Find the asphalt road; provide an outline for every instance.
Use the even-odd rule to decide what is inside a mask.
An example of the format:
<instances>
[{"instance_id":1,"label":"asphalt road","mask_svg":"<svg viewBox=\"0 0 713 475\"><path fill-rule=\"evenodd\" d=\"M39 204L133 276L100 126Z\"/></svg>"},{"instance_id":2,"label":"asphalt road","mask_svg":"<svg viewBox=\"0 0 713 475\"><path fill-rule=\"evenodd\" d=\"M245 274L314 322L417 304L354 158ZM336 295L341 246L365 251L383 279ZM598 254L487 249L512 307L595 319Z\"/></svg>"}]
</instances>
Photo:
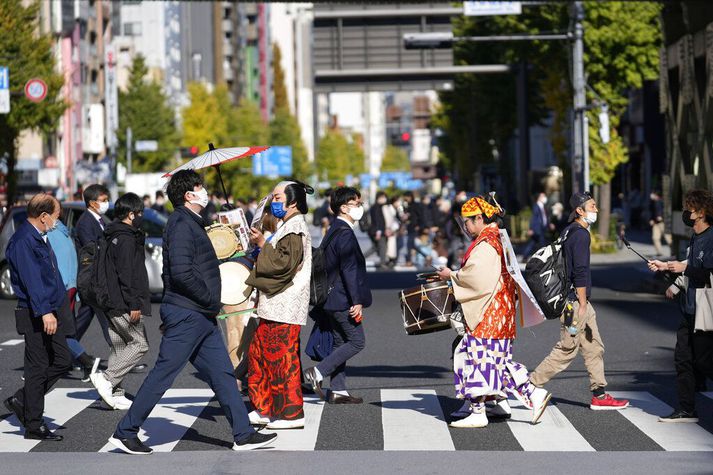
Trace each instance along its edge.
<instances>
[{"instance_id":1,"label":"asphalt road","mask_svg":"<svg viewBox=\"0 0 713 475\"><path fill-rule=\"evenodd\" d=\"M230 453L231 437L229 427L215 400L205 396L207 387L189 364L178 377L173 388L186 390L172 400L171 409L189 417L187 426L167 420L162 435L147 433L149 445L155 445L174 434L170 452L140 459L119 455L98 454L123 413L104 409L90 383L82 383L77 372L58 382L56 389L70 388L56 404L69 407L68 401L87 401L58 431L66 437L62 443L39 443L27 453L1 454L4 473L66 469L79 473L124 473L133 466L160 473L238 473L265 470L305 473L336 466L345 473L380 473L384 472L441 473L448 471L494 468L494 473L519 472L527 469L535 473L599 473L627 468L630 473L711 473L713 465L713 398L698 395L699 425L687 425L651 425L657 408L676 405L673 365L673 349L679 314L676 306L657 295L626 292L642 274L628 266L605 266L596 268L593 302L606 348L605 360L609 391L630 391L634 407L621 412L594 412L589 409L588 374L581 358L546 386L554 395L547 424L531 427L521 413L508 423L496 422L483 429L453 429L446 426L450 413L461 406L453 392L450 350L454 334L451 330L412 337L404 333L396 292L413 281L413 274L370 274L375 289L373 306L364 312L367 348L350 362L349 384L352 393L364 397L364 405L352 406L309 405L312 422L303 433L281 434L283 441L293 440L296 447L308 451L284 452L272 449L241 455ZM0 398L8 398L22 383L23 344L2 344L20 337L14 332L13 302L1 301L0 306ZM558 326L552 321L519 332L514 359L533 369L557 341ZM83 342L91 354L106 357L108 353L97 324L93 323ZM158 306L147 326L151 349L145 360L152 367L160 342ZM129 395L136 392L145 375L131 373L123 383ZM0 432L0 452L8 452L7 436L19 438L20 428ZM13 420L0 407L0 423ZM684 442L670 439L684 429ZM309 328L303 329L303 343L307 338ZM410 444L413 452L390 449L403 449ZM305 356L303 365L311 364Z\"/></svg>"}]
</instances>

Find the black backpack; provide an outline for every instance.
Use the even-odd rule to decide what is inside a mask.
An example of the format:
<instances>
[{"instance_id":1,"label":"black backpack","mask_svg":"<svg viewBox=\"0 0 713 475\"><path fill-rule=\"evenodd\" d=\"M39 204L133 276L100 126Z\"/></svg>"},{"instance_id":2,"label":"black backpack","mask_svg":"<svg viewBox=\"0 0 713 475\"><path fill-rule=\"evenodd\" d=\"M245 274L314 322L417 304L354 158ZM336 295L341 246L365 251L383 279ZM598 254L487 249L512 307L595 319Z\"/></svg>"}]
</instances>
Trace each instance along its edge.
<instances>
[{"instance_id":1,"label":"black backpack","mask_svg":"<svg viewBox=\"0 0 713 475\"><path fill-rule=\"evenodd\" d=\"M527 262L524 277L528 286L547 319L556 319L560 317L565 309L567 299L571 286L569 279L564 252L564 243L569 232L565 231L563 235L553 243L538 250Z\"/></svg>"},{"instance_id":2,"label":"black backpack","mask_svg":"<svg viewBox=\"0 0 713 475\"><path fill-rule=\"evenodd\" d=\"M362 217L359 221L359 229L363 232L367 233L370 231L371 225L371 219L370 212L371 210L367 211L365 211Z\"/></svg>"},{"instance_id":3,"label":"black backpack","mask_svg":"<svg viewBox=\"0 0 713 475\"><path fill-rule=\"evenodd\" d=\"M330 241L341 231L336 231L321 242L319 247L312 247L312 269L310 285L310 299L309 304L312 306L321 307L325 304L331 289L326 261L325 251Z\"/></svg>"},{"instance_id":4,"label":"black backpack","mask_svg":"<svg viewBox=\"0 0 713 475\"><path fill-rule=\"evenodd\" d=\"M108 244L105 238L101 237L98 241L89 243L82 247L79 252L78 264L77 287L82 302L100 310L105 310L109 308L111 303L108 289L107 274L107 254Z\"/></svg>"}]
</instances>

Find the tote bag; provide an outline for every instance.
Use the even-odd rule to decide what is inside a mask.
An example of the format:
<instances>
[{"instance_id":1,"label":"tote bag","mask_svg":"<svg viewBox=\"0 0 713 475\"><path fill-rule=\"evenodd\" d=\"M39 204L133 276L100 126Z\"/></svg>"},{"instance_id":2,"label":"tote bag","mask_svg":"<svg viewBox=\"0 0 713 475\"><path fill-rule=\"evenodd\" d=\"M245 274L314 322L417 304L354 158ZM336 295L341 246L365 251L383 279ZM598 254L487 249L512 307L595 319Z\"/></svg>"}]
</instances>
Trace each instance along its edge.
<instances>
[{"instance_id":1,"label":"tote bag","mask_svg":"<svg viewBox=\"0 0 713 475\"><path fill-rule=\"evenodd\" d=\"M713 331L713 274L710 275L710 284L703 288L696 289L696 303L695 318L694 331Z\"/></svg>"}]
</instances>

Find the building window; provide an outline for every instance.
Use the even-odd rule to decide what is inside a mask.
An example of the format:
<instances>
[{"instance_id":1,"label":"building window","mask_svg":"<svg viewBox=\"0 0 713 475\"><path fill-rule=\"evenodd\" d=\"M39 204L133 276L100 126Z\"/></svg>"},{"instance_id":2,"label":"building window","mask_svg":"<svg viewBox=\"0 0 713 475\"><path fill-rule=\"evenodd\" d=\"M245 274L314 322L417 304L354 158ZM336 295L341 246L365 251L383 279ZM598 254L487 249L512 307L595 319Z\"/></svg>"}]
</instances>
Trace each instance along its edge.
<instances>
[{"instance_id":1,"label":"building window","mask_svg":"<svg viewBox=\"0 0 713 475\"><path fill-rule=\"evenodd\" d=\"M140 22L133 22L129 23L124 23L124 36L141 36L142 32L141 26L142 26Z\"/></svg>"}]
</instances>

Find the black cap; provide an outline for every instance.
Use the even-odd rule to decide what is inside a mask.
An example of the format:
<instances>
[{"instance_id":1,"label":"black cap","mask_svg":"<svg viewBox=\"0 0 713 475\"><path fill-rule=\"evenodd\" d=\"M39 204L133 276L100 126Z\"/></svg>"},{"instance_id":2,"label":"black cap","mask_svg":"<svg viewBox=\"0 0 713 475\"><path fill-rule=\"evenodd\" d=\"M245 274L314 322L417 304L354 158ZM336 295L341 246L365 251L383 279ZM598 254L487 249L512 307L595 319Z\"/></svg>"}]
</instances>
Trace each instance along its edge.
<instances>
[{"instance_id":1,"label":"black cap","mask_svg":"<svg viewBox=\"0 0 713 475\"><path fill-rule=\"evenodd\" d=\"M570 197L569 204L572 211L569 217L569 222L573 221L577 218L576 208L583 207L586 202L592 199L592 196L587 192L577 192Z\"/></svg>"}]
</instances>

